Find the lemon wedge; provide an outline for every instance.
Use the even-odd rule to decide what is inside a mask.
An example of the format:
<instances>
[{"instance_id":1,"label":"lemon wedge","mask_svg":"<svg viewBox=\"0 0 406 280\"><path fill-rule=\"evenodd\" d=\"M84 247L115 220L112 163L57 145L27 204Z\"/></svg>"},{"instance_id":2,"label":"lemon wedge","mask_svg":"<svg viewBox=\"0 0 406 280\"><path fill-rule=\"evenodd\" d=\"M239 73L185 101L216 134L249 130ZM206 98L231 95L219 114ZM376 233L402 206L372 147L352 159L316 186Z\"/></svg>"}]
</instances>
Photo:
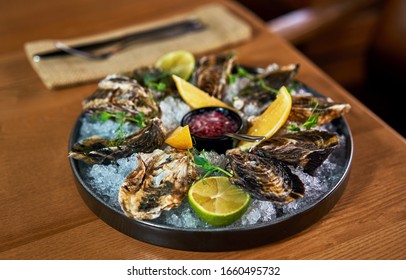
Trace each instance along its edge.
<instances>
[{"instance_id":1,"label":"lemon wedge","mask_svg":"<svg viewBox=\"0 0 406 280\"><path fill-rule=\"evenodd\" d=\"M198 181L189 188L188 195L188 200L191 207L196 213L200 217L208 223L217 226L223 226L231 224L242 216L246 211L249 205L250 199L250 195L238 187L230 183L228 177L214 176L216 177L209 177Z\"/></svg>"},{"instance_id":2,"label":"lemon wedge","mask_svg":"<svg viewBox=\"0 0 406 280\"><path fill-rule=\"evenodd\" d=\"M197 87L187 81L176 75L171 75L176 85L178 91L182 98L190 107L194 109L211 106L222 107L234 110L236 109L232 108L218 99L209 95L209 94L203 91Z\"/></svg>"},{"instance_id":3,"label":"lemon wedge","mask_svg":"<svg viewBox=\"0 0 406 280\"><path fill-rule=\"evenodd\" d=\"M265 140L272 136L284 125L287 120L291 110L292 104L292 100L291 96L286 87L282 86L279 91L276 98L264 112L260 116L256 118L254 122L247 132L248 135L257 136L265 136ZM243 150L247 150L253 146L258 144L261 142L246 142L242 141L237 145Z\"/></svg>"},{"instance_id":4,"label":"lemon wedge","mask_svg":"<svg viewBox=\"0 0 406 280\"><path fill-rule=\"evenodd\" d=\"M180 149L189 149L193 147L193 144L189 128L189 126L187 125L183 127L181 126L177 127L167 138L165 141L165 143L175 148Z\"/></svg>"}]
</instances>

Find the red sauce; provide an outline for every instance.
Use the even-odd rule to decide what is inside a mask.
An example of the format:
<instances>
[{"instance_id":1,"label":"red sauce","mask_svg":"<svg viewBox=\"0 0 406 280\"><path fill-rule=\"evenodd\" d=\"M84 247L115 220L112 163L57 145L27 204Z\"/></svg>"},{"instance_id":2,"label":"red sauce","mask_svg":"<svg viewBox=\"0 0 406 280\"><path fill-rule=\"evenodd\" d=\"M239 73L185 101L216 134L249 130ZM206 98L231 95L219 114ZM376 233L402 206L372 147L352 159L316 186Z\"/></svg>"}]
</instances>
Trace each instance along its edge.
<instances>
[{"instance_id":1,"label":"red sauce","mask_svg":"<svg viewBox=\"0 0 406 280\"><path fill-rule=\"evenodd\" d=\"M215 138L223 136L226 132L236 132L238 129L238 125L235 120L228 116L217 111L209 111L194 115L188 120L188 123L191 134L201 137Z\"/></svg>"}]
</instances>

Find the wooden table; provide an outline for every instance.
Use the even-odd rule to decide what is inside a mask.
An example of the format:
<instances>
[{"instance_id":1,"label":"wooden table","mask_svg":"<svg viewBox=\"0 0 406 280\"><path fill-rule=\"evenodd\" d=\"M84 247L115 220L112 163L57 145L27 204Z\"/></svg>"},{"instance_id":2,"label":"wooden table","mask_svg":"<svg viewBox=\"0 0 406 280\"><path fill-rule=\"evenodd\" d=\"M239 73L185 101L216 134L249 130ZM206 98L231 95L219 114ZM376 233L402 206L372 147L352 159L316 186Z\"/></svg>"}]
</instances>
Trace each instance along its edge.
<instances>
[{"instance_id":1,"label":"wooden table","mask_svg":"<svg viewBox=\"0 0 406 280\"><path fill-rule=\"evenodd\" d=\"M48 38L65 38L82 36L144 22L186 11L207 2L202 0L193 1L179 0L166 1L158 0L139 1L123 0L112 1L90 0L51 1L47 0L29 1L1 1L0 92L0 259L406 259L406 210L404 200L406 193L405 165L406 149L405 139L398 134L285 41L268 31L261 20L234 2L220 1L235 13L250 23L254 29L254 35L251 41L235 47L239 54L240 61L245 64L263 66L275 62L280 64L301 63L299 79L333 99L351 104L352 110L346 117L354 138L354 157L348 185L342 197L332 210L318 222L299 234L278 242L256 248L240 251L209 253L174 250L144 243L124 235L106 224L89 210L77 191L67 157L68 141L72 127L81 111L81 101L95 90L96 83L55 91L47 90L31 67L24 53L23 44L29 41ZM381 98L391 98L389 93L383 93Z\"/></svg>"}]
</instances>

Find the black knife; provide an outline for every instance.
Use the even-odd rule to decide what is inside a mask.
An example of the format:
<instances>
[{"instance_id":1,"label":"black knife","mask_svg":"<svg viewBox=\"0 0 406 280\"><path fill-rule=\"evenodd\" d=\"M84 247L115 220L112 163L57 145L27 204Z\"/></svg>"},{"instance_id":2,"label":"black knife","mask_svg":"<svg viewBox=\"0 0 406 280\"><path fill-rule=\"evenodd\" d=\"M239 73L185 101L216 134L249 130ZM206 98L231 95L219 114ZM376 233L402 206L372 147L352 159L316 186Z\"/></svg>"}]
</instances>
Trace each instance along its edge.
<instances>
[{"instance_id":1,"label":"black knife","mask_svg":"<svg viewBox=\"0 0 406 280\"><path fill-rule=\"evenodd\" d=\"M202 22L194 18L181 21L143 31L137 32L120 37L99 42L89 43L73 46L67 46L59 42L56 46L58 50L47 51L35 54L32 57L34 61L39 61L42 59L52 58L61 56L72 55L83 53L83 57L93 51L108 47L114 47L113 51L104 54L107 56L98 58L106 58L132 44L136 42L153 40L157 40L179 36L187 33L201 31L207 27Z\"/></svg>"}]
</instances>

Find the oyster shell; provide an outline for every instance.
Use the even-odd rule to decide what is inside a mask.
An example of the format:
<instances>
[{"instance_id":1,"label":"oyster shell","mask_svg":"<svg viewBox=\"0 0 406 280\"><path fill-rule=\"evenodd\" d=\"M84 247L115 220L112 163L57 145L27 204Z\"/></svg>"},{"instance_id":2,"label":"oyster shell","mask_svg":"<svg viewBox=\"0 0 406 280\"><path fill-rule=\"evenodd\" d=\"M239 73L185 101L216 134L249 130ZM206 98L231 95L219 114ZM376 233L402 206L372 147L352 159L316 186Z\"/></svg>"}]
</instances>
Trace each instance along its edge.
<instances>
[{"instance_id":1,"label":"oyster shell","mask_svg":"<svg viewBox=\"0 0 406 280\"><path fill-rule=\"evenodd\" d=\"M158 102L162 101L165 97L170 96L178 96L175 84L170 73L155 67L150 67L145 66L134 69L128 76L132 79L137 80L142 86L150 89L153 95L155 100ZM166 86L162 89L159 89L159 84L163 84Z\"/></svg>"},{"instance_id":2,"label":"oyster shell","mask_svg":"<svg viewBox=\"0 0 406 280\"><path fill-rule=\"evenodd\" d=\"M261 73L255 75L251 74L252 76L242 87L233 101L233 106L240 110L244 110L243 107L250 105L258 108L257 112L262 112L276 97L276 93L281 87L290 85L294 80L299 68L299 64L290 64L282 66L275 64L271 64Z\"/></svg>"},{"instance_id":3,"label":"oyster shell","mask_svg":"<svg viewBox=\"0 0 406 280\"><path fill-rule=\"evenodd\" d=\"M159 107L155 101L151 92L149 89L142 86L135 80L133 80L125 76L117 75L111 75L100 81L96 90L91 96L83 100L82 105L84 111L105 111L111 113L123 112L130 116L136 116L141 113L147 118L151 118L160 115L160 111Z\"/></svg>"},{"instance_id":4,"label":"oyster shell","mask_svg":"<svg viewBox=\"0 0 406 280\"><path fill-rule=\"evenodd\" d=\"M271 157L263 157L253 153L248 152L244 152L239 149L227 150L226 156L228 157L230 166L233 172L233 176L229 179L234 184L241 187L254 197L260 200L266 200L278 203L287 203L303 196L304 194L304 187L299 177L292 173L288 167L283 163Z\"/></svg>"},{"instance_id":5,"label":"oyster shell","mask_svg":"<svg viewBox=\"0 0 406 280\"><path fill-rule=\"evenodd\" d=\"M337 133L325 131L313 130L308 131L303 131L295 133L289 133L281 136L273 137L252 148L250 152L262 157L271 158L275 158L289 165L297 166L301 166L305 172L312 174L338 146L339 142L339 137Z\"/></svg>"},{"instance_id":6,"label":"oyster shell","mask_svg":"<svg viewBox=\"0 0 406 280\"><path fill-rule=\"evenodd\" d=\"M108 162L113 162L121 158L126 157L136 152L150 152L159 147L164 143L166 133L161 121L158 117L148 121L146 126L121 140L116 143L110 139L102 138L97 136L93 136L73 145L72 149L69 153L69 157L86 162L88 164L98 164Z\"/></svg>"},{"instance_id":7,"label":"oyster shell","mask_svg":"<svg viewBox=\"0 0 406 280\"><path fill-rule=\"evenodd\" d=\"M228 54L221 55L210 55L201 57L197 62L196 69L194 72L193 77L194 82L197 87L222 101L224 91L226 87L227 83L227 77L231 72L234 65L235 59L234 55Z\"/></svg>"},{"instance_id":8,"label":"oyster shell","mask_svg":"<svg viewBox=\"0 0 406 280\"><path fill-rule=\"evenodd\" d=\"M157 218L163 211L167 211L180 205L185 197L190 186L197 177L197 174L193 165L188 156L186 151L174 150L176 149L168 148L164 150L157 149L150 153L140 153L138 157L138 166L127 177L121 186L119 192L119 202L123 211L128 217L140 220Z\"/></svg>"},{"instance_id":9,"label":"oyster shell","mask_svg":"<svg viewBox=\"0 0 406 280\"><path fill-rule=\"evenodd\" d=\"M331 100L332 99L313 97L315 96L303 95L292 95L292 108L288 120L292 122L296 122L301 123L305 122L312 114L318 114L318 125L322 125L330 122L336 119L349 112L351 108L350 104L341 103L337 103ZM314 111L314 109L317 103L317 107Z\"/></svg>"}]
</instances>

